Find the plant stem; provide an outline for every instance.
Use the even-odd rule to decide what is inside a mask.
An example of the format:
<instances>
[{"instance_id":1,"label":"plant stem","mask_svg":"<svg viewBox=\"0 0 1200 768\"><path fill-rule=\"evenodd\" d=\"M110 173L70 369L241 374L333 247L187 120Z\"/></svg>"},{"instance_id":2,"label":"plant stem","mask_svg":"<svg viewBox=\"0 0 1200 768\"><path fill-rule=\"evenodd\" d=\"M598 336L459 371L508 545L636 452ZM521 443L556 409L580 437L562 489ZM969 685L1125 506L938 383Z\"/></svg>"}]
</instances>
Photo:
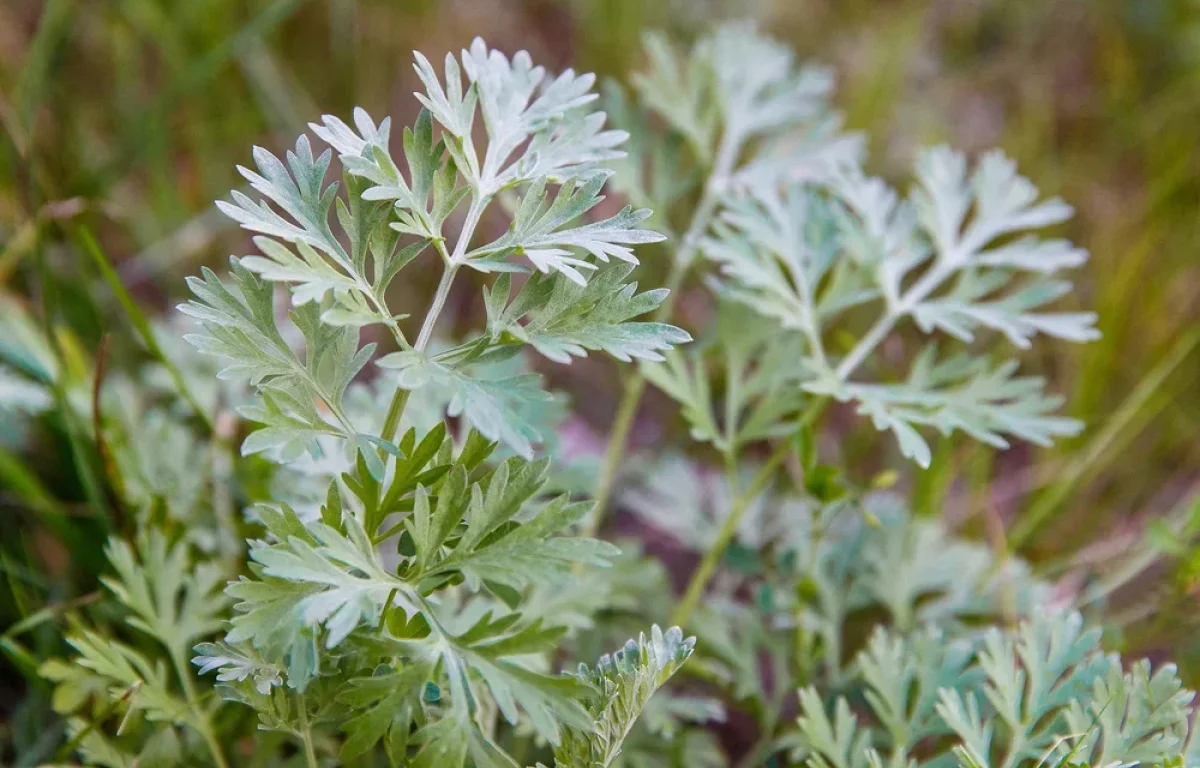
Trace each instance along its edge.
<instances>
[{"instance_id":1,"label":"plant stem","mask_svg":"<svg viewBox=\"0 0 1200 768\"><path fill-rule=\"evenodd\" d=\"M394 441L401 419L402 415L410 396L410 390L398 387L392 398L382 431L381 438L388 441Z\"/></svg>"},{"instance_id":2,"label":"plant stem","mask_svg":"<svg viewBox=\"0 0 1200 768\"><path fill-rule=\"evenodd\" d=\"M433 300L424 320L416 342L413 348L416 352L424 352L432 337L432 333L437 321L445 306L455 276L466 252L489 198L475 196L472 200L453 253L447 257L444 246L438 249L445 262L445 268ZM383 440L393 441L410 395L409 389L397 388L390 405L381 436Z\"/></svg>"},{"instance_id":3,"label":"plant stem","mask_svg":"<svg viewBox=\"0 0 1200 768\"><path fill-rule=\"evenodd\" d=\"M232 413L219 409L215 413L211 467L212 507L218 526L219 549L226 564L237 562L245 542L238 534L234 511L233 484L235 450L233 440L237 428Z\"/></svg>"},{"instance_id":4,"label":"plant stem","mask_svg":"<svg viewBox=\"0 0 1200 768\"><path fill-rule=\"evenodd\" d=\"M740 139L736 134L727 132L723 138L711 173L672 264L667 283L668 295L653 316L654 322L665 322L671 318L680 290L694 260L702 237L706 231L719 199L718 193L723 189L737 159ZM640 370L627 379L608 440L593 497L597 506L586 528L585 535L593 536L598 532L604 517L636 413L645 389L645 379Z\"/></svg>"},{"instance_id":5,"label":"plant stem","mask_svg":"<svg viewBox=\"0 0 1200 768\"><path fill-rule=\"evenodd\" d=\"M433 299L432 303L421 328L414 349L419 352L424 351L431 339L433 330L448 298L453 281L458 269L457 265L452 262L447 264L444 271Z\"/></svg>"},{"instance_id":6,"label":"plant stem","mask_svg":"<svg viewBox=\"0 0 1200 768\"><path fill-rule=\"evenodd\" d=\"M736 449L731 444L728 448L722 451L723 460L725 466L726 480L731 496L734 497L739 493L740 478L738 473L739 465L738 457Z\"/></svg>"},{"instance_id":7,"label":"plant stem","mask_svg":"<svg viewBox=\"0 0 1200 768\"><path fill-rule=\"evenodd\" d=\"M720 560L731 541L743 516L752 504L768 485L774 474L793 449L794 440L790 437L779 445L755 475L746 488L735 500L725 521L716 538L707 550L690 580L683 599L677 607L672 618L671 625L684 627L698 603ZM808 428L820 416L829 399L821 396L810 403L797 424L796 430L797 434Z\"/></svg>"},{"instance_id":8,"label":"plant stem","mask_svg":"<svg viewBox=\"0 0 1200 768\"><path fill-rule=\"evenodd\" d=\"M944 257L935 264L910 287L875 323L840 363L836 371L837 378L841 381L845 381L890 332L898 320L910 312L943 284L960 266L960 259L953 257Z\"/></svg>"},{"instance_id":9,"label":"plant stem","mask_svg":"<svg viewBox=\"0 0 1200 768\"><path fill-rule=\"evenodd\" d=\"M838 381L845 381L888 334L894 326L898 316L890 310L880 317L840 363L835 371Z\"/></svg>"},{"instance_id":10,"label":"plant stem","mask_svg":"<svg viewBox=\"0 0 1200 768\"><path fill-rule=\"evenodd\" d=\"M762 491L767 487L775 472L793 448L791 441L787 440L780 444L755 475L743 493L737 497L713 544L709 547L691 578L684 597L672 616L671 625L685 627L701 597L721 558L732 539L743 516Z\"/></svg>"},{"instance_id":11,"label":"plant stem","mask_svg":"<svg viewBox=\"0 0 1200 768\"><path fill-rule=\"evenodd\" d=\"M183 649L171 647L168 652L177 675L181 682L186 700L196 721L195 725L205 742L212 756L217 768L229 768L207 713L202 707L189 670L185 661Z\"/></svg>"},{"instance_id":12,"label":"plant stem","mask_svg":"<svg viewBox=\"0 0 1200 768\"><path fill-rule=\"evenodd\" d=\"M646 384L644 376L638 371L626 381L606 447L597 485L593 495L596 507L585 528L584 536L593 537L598 533L614 486L615 480L627 443L628 436Z\"/></svg>"},{"instance_id":13,"label":"plant stem","mask_svg":"<svg viewBox=\"0 0 1200 768\"><path fill-rule=\"evenodd\" d=\"M319 763L317 759L315 748L312 737L312 731L307 712L307 704L304 695L300 694L299 698L300 700L298 709L300 718L301 728L300 734L304 749L307 768L319 768Z\"/></svg>"}]
</instances>

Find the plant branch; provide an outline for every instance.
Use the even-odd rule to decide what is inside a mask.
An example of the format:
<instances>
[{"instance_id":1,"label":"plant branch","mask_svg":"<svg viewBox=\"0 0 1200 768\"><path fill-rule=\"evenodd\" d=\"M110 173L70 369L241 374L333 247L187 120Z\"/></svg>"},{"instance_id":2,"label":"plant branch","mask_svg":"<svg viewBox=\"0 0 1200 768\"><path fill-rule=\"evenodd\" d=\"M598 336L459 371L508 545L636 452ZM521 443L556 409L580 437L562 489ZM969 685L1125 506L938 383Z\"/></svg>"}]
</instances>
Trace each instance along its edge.
<instances>
[{"instance_id":1,"label":"plant branch","mask_svg":"<svg viewBox=\"0 0 1200 768\"><path fill-rule=\"evenodd\" d=\"M712 171L673 261L667 283L668 295L653 316L655 322L668 322L672 314L682 286L694 260L702 237L707 230L712 216L736 162L741 143L740 135L727 131L723 138ZM633 421L645 389L645 378L639 369L627 380L608 441L593 497L597 506L586 528L585 535L594 536L601 526L627 444Z\"/></svg>"},{"instance_id":2,"label":"plant branch","mask_svg":"<svg viewBox=\"0 0 1200 768\"><path fill-rule=\"evenodd\" d=\"M709 547L691 578L684 597L672 615L671 625L685 627L696 607L723 554L732 540L745 513L770 482L778 468L792 449L791 440L782 442L754 476L743 493L737 497L713 544Z\"/></svg>"},{"instance_id":3,"label":"plant branch","mask_svg":"<svg viewBox=\"0 0 1200 768\"><path fill-rule=\"evenodd\" d=\"M737 496L723 525L691 577L683 599L677 607L672 617L671 625L684 627L694 611L721 558L731 542L743 517L751 505L766 488L777 470L793 449L795 441L790 437L779 445L751 480L745 490ZM822 412L828 400L822 396L810 403L797 425L795 435L808 428Z\"/></svg>"},{"instance_id":4,"label":"plant branch","mask_svg":"<svg viewBox=\"0 0 1200 768\"><path fill-rule=\"evenodd\" d=\"M307 704L304 695L300 694L299 699L300 734L304 749L306 764L307 768L319 768L319 763L316 756L315 747L313 741L311 724L308 717L307 708Z\"/></svg>"},{"instance_id":5,"label":"plant branch","mask_svg":"<svg viewBox=\"0 0 1200 768\"><path fill-rule=\"evenodd\" d=\"M942 258L913 284L909 290L885 312L851 350L838 366L835 373L839 381L845 382L876 347L883 341L899 319L907 314L943 284L959 266L959 260L951 258Z\"/></svg>"},{"instance_id":6,"label":"plant branch","mask_svg":"<svg viewBox=\"0 0 1200 768\"><path fill-rule=\"evenodd\" d=\"M445 268L435 294L434 298L421 329L414 349L419 352L424 351L432 337L432 332L448 298L458 267L452 260Z\"/></svg>"},{"instance_id":7,"label":"plant branch","mask_svg":"<svg viewBox=\"0 0 1200 768\"><path fill-rule=\"evenodd\" d=\"M430 342L436 322L444 309L455 276L485 207L489 199L476 195L472 199L463 227L457 240L453 254L447 255L444 245L437 248L445 263L445 268L433 300L424 320L413 349L418 352L423 352ZM410 396L409 390L397 388L390 405L382 432L381 438L389 441L393 440Z\"/></svg>"},{"instance_id":8,"label":"plant branch","mask_svg":"<svg viewBox=\"0 0 1200 768\"><path fill-rule=\"evenodd\" d=\"M195 719L195 725L205 742L214 760L214 764L220 768L229 768L208 714L202 706L188 667L184 658L183 650L172 645L168 649L172 664L181 683L185 697Z\"/></svg>"},{"instance_id":9,"label":"plant branch","mask_svg":"<svg viewBox=\"0 0 1200 768\"><path fill-rule=\"evenodd\" d=\"M626 380L607 444L594 495L595 509L590 517L582 535L593 539L599 530L613 490L617 472L627 445L629 433L646 385L646 378L638 370Z\"/></svg>"}]
</instances>

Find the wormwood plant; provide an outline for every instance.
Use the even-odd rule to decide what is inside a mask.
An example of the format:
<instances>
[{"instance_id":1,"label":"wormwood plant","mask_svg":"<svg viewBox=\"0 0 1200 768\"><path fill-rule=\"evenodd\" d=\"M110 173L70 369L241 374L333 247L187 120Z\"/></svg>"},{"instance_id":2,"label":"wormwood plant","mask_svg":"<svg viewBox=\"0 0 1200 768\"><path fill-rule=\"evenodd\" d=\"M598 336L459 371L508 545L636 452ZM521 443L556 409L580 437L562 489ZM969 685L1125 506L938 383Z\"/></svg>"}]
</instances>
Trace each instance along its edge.
<instances>
[{"instance_id":1,"label":"wormwood plant","mask_svg":"<svg viewBox=\"0 0 1200 768\"><path fill-rule=\"evenodd\" d=\"M219 695L255 710L260 727L297 738L309 766L331 751L347 761L381 750L389 762L415 766L518 765L499 743L497 720L520 726L519 739L550 744L557 766L609 766L650 695L690 656L694 640L657 628L573 674L556 674L551 656L568 627L523 609L531 591L572 581L571 567L607 565L619 550L593 538L564 535L592 506L549 491L547 459L534 459L536 409L548 400L535 374L493 375L491 370L529 346L558 363L597 349L622 360L651 359L690 336L671 325L632 321L663 302L665 290L642 292L627 279L636 259L630 246L662 239L639 225L649 212L627 208L604 220L585 222L609 173L598 164L615 157L624 132L603 129L604 114L593 110L592 76L567 71L551 79L522 52L510 60L478 40L458 59L448 55L442 78L418 53L416 69L427 91L417 96L425 108L403 136L403 172L389 153L390 126L356 110L354 128L329 115L311 130L332 148L317 155L306 135L281 159L260 148L253 152L258 171L240 169L259 199L237 192L218 207L252 233L258 254L231 260L228 282L209 271L188 281L195 299L179 308L202 327L188 342L224 363L219 378L248 380L254 394L238 413L258 425L240 445L243 456L262 453L283 464L342 454L346 470L329 478L317 519L302 519L288 503L266 500L248 510L260 529L250 541L248 569L221 591L220 569L149 525L134 546L116 538L107 552L117 576L105 584L129 612L128 625L158 641L172 674L156 659L85 628L68 640L79 654L73 665L51 661L42 673L58 682L61 709L74 710L92 692L119 709L199 734L215 764L229 763L209 702L202 699L185 661L193 648L200 673L216 673ZM483 294L489 326L476 337L435 352L430 342L457 273L463 268L501 274ZM385 296L389 284L428 250L445 271L415 341L408 340ZM394 394L383 418L354 418L349 404L351 384L369 362L397 374L386 379ZM124 751L81 720L76 738L85 758L122 765ZM475 228L503 194L511 196L511 223L498 239L477 245ZM359 339L362 327L382 325L399 350L380 357ZM410 398L436 418L432 428L400 430ZM275 283L289 287L294 345L275 310ZM336 150L344 173L341 183L324 181ZM456 235L445 234L446 221L462 206L467 210ZM461 440L453 439L440 411L466 426ZM344 734L334 750L318 735L327 726ZM511 274L526 272L525 261L539 271L514 290ZM486 143L476 147L475 115L480 114ZM157 733L144 741L143 752L160 748ZM516 455L494 459L498 441Z\"/></svg>"},{"instance_id":2,"label":"wormwood plant","mask_svg":"<svg viewBox=\"0 0 1200 768\"><path fill-rule=\"evenodd\" d=\"M862 142L840 130L827 70L797 66L790 51L743 25L729 25L680 52L660 36L647 40L648 71L633 78L634 95L612 85L599 112L591 75L548 75L522 52L510 59L479 41L438 69L417 53L423 111L392 147L391 124L356 110L351 125L329 115L298 140L283 158L255 148L255 170L240 168L253 194L235 193L219 208L253 235L254 253L189 281L192 353L177 348L141 376L151 392L110 381L98 414L107 469L130 517L108 542L105 608L71 620L70 657L41 665L70 733L59 753L99 765L624 766L987 767L1189 765L1191 697L1171 665L1127 664L1102 648L1100 630L1026 563L911 514L901 496L868 487L831 458L827 413L856 414L887 435L884 451L929 466L928 434L964 435L1000 449L1017 439L1042 444L1078 430L1037 378L1020 375L1012 353L1043 335L1080 343L1095 337L1092 314L1047 308L1071 291L1062 275L1086 254L1043 231L1071 214L1064 202L1045 198L998 152L973 161L946 147L921 152L906 195L862 171ZM631 363L591 497L551 464L562 410L526 357L563 365L594 351ZM677 601L666 565L635 543L597 538L617 508L670 535L698 562ZM648 383L678 406L688 439L628 464L628 436ZM462 269L483 273L485 326L462 340L439 335L437 325ZM443 276L419 324L390 304L389 286L440 261ZM634 247L666 253L668 288L637 292ZM47 391L13 372L0 379L26 411L50 408ZM606 217L594 215L606 183L631 204ZM42 367L61 408L78 410L52 367ZM705 278L684 318L676 298L695 276ZM236 457L231 405L248 426ZM143 424L121 417L131 402L152 414ZM566 659L600 659L560 674ZM392 351L360 341L366 329Z\"/></svg>"}]
</instances>

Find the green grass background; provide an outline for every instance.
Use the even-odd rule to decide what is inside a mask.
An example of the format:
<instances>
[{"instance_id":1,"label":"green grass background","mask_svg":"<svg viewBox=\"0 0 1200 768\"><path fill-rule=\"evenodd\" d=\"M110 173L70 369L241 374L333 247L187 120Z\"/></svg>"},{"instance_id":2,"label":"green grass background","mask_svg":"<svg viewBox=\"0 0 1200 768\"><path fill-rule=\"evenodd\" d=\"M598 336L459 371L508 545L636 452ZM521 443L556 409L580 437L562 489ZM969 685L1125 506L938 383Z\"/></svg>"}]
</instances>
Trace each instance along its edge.
<instances>
[{"instance_id":1,"label":"green grass background","mask_svg":"<svg viewBox=\"0 0 1200 768\"><path fill-rule=\"evenodd\" d=\"M738 3L715 0L408 0L1 0L0 25L0 289L18 295L54 335L60 360L93 359L106 333L118 362L146 354L102 267L108 262L147 317L168 313L184 290L183 277L244 248L247 240L211 204L242 183L233 166L247 162L252 143L281 149L322 112L346 116L355 104L405 123L415 116L413 48L436 58L481 34L501 50L529 49L537 62L621 77L639 65L642 30L661 27L686 40L720 17L753 14L763 29L793 44L800 56L835 66L846 121L869 136L871 172L902 180L917 146L945 141L972 152L1000 145L1045 193L1060 195L1078 208L1067 234L1092 252L1069 304L1098 311L1104 340L1083 346L1041 344L1025 361L1068 397L1066 409L1089 425L1080 437L1043 452L1021 447L1002 454L958 443L940 445L932 471L900 480L913 488L918 506L1038 561L1077 590L1104 578L1106 564L1165 519L1192 520L1200 466L1200 4L1184 0L786 0ZM70 434L87 426L64 424L30 454L0 448L0 561L7 586L0 597L0 708L8 731L30 662L12 624L80 591L54 582L34 565L63 558L95 564L102 525L84 511L89 500L103 506L93 459L72 450ZM1200 562L1189 528L1163 545L1159 564L1121 585L1114 641L1135 652L1172 652L1194 685L1200 676L1200 644L1195 638ZM866 476L884 468L868 430L838 441L839 460ZM431 284L402 288L423 297ZM88 252L89 234L102 250Z\"/></svg>"}]
</instances>

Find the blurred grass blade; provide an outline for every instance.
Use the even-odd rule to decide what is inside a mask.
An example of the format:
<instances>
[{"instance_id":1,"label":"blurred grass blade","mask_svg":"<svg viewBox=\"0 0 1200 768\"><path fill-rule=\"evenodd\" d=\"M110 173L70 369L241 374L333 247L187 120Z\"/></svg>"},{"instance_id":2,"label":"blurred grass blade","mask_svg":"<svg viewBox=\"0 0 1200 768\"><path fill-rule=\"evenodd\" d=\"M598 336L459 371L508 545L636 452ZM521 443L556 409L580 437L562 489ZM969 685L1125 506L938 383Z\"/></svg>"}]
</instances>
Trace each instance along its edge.
<instances>
[{"instance_id":1,"label":"blurred grass blade","mask_svg":"<svg viewBox=\"0 0 1200 768\"><path fill-rule=\"evenodd\" d=\"M76 231L78 238L83 248L89 255L107 282L150 353L166 368L182 398L187 402L197 416L202 420L209 431L214 430L211 418L192 393L178 367L165 354L158 343L149 322L123 284L105 253L87 228L81 225Z\"/></svg>"},{"instance_id":2,"label":"blurred grass blade","mask_svg":"<svg viewBox=\"0 0 1200 768\"><path fill-rule=\"evenodd\" d=\"M24 142L33 134L34 115L50 81L50 73L58 48L66 39L71 25L77 18L73 0L49 0L44 6L39 21L37 31L32 41L17 83L13 91L19 126L24 135L12 137L23 155L28 149Z\"/></svg>"},{"instance_id":3,"label":"blurred grass blade","mask_svg":"<svg viewBox=\"0 0 1200 768\"><path fill-rule=\"evenodd\" d=\"M92 592L74 599L46 606L30 614L7 629L1 637L10 638L23 634L55 618L61 614L90 604L98 600L103 596L100 592Z\"/></svg>"},{"instance_id":4,"label":"blurred grass blade","mask_svg":"<svg viewBox=\"0 0 1200 768\"><path fill-rule=\"evenodd\" d=\"M1086 447L1076 453L1059 474L1060 479L1040 494L1032 506L1018 519L1009 536L1009 551L1016 551L1059 510L1068 496L1082 484L1099 474L1167 403L1160 390L1167 379L1200 343L1200 326L1196 326L1178 340L1168 353L1143 379Z\"/></svg>"},{"instance_id":5,"label":"blurred grass blade","mask_svg":"<svg viewBox=\"0 0 1200 768\"><path fill-rule=\"evenodd\" d=\"M37 673L41 662L21 644L9 636L2 636L0 640L0 648L27 681L45 690L49 690L51 686Z\"/></svg>"},{"instance_id":6,"label":"blurred grass blade","mask_svg":"<svg viewBox=\"0 0 1200 768\"><path fill-rule=\"evenodd\" d=\"M0 447L0 484L10 493L14 494L32 510L45 517L63 518L65 514L57 499L44 487L40 481L17 457Z\"/></svg>"},{"instance_id":7,"label":"blurred grass blade","mask_svg":"<svg viewBox=\"0 0 1200 768\"><path fill-rule=\"evenodd\" d=\"M199 57L163 88L155 100L132 123L140 128L122 140L120 149L113 159L98 169L80 174L71 188L91 190L106 189L115 178L119 178L136 159L156 145L146 133L155 129L168 109L183 97L205 84L218 73L223 66L258 42L261 38L284 22L303 4L303 0L276 0L267 5L235 32L226 37L206 53Z\"/></svg>"}]
</instances>

